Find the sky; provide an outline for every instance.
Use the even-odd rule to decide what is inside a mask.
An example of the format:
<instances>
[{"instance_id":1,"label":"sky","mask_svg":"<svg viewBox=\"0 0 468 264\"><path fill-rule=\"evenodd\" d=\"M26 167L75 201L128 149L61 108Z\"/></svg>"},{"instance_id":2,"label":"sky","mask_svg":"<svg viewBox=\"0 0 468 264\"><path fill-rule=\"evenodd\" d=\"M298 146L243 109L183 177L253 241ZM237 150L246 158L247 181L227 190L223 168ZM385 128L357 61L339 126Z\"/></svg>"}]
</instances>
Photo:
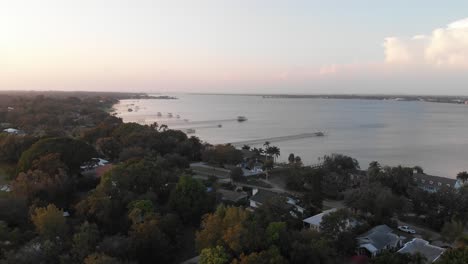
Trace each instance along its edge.
<instances>
[{"instance_id":1,"label":"sky","mask_svg":"<svg viewBox=\"0 0 468 264\"><path fill-rule=\"evenodd\" d=\"M328 93L468 95L468 1L398 0L388 1L366 0L329 0L325 1L311 0L282 1L278 0L174 0L168 1L146 0L0 0L0 90L80 90L158 92L261 93L299 93L307 94Z\"/></svg>"}]
</instances>

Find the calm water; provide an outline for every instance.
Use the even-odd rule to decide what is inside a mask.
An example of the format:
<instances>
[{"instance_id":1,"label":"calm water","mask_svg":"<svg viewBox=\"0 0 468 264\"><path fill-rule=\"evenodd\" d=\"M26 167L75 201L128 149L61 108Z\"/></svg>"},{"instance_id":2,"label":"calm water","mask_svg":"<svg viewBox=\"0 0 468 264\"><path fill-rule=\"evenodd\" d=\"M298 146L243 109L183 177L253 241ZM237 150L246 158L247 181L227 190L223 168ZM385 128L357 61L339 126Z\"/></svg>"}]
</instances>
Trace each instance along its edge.
<instances>
[{"instance_id":1,"label":"calm water","mask_svg":"<svg viewBox=\"0 0 468 264\"><path fill-rule=\"evenodd\" d=\"M376 160L382 164L395 165L422 166L427 173L453 178L460 170L468 170L468 106L418 102L352 100L312 99L266 99L256 96L198 95L176 95L179 100L123 100L116 108L120 116L127 122L163 123L172 128L186 129L193 127L196 131L195 135L212 144L234 142L323 131L327 133L327 137L314 137L273 143L281 148L281 160L286 160L290 152L300 155L305 163L317 163L318 157L333 153L340 153L352 156L360 162L362 168L366 168L371 161ZM234 120L238 116L247 116L248 121L240 123ZM129 107L135 109L136 105L140 107L133 112L126 111ZM167 113L172 113L174 117L168 118ZM158 112L162 113L163 117L157 117ZM215 126L222 124L221 129ZM175 118L180 114L180 119Z\"/></svg>"}]
</instances>

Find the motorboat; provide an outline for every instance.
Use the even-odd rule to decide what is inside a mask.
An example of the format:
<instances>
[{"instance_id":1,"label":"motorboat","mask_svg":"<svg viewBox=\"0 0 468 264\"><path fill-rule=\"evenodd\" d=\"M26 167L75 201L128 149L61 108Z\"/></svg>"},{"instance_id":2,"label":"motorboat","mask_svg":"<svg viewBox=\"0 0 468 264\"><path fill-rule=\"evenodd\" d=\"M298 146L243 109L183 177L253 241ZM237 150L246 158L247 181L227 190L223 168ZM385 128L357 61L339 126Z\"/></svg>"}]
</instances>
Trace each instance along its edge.
<instances>
[{"instance_id":1,"label":"motorboat","mask_svg":"<svg viewBox=\"0 0 468 264\"><path fill-rule=\"evenodd\" d=\"M196 132L196 130L191 128L188 129L187 128L185 132L188 134L192 134Z\"/></svg>"},{"instance_id":2,"label":"motorboat","mask_svg":"<svg viewBox=\"0 0 468 264\"><path fill-rule=\"evenodd\" d=\"M238 122L242 122L247 121L247 118L244 116L238 116L237 119Z\"/></svg>"}]
</instances>

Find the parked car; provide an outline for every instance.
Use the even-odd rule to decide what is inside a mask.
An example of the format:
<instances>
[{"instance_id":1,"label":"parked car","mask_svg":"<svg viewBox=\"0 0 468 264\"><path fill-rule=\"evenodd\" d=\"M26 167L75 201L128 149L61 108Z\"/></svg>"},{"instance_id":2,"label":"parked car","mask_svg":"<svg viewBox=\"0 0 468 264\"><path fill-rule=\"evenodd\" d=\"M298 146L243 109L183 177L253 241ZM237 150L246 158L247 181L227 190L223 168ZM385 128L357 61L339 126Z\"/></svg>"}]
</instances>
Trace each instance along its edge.
<instances>
[{"instance_id":1,"label":"parked car","mask_svg":"<svg viewBox=\"0 0 468 264\"><path fill-rule=\"evenodd\" d=\"M412 230L409 226L398 226L398 229L403 232L411 234L416 234L416 232L413 228Z\"/></svg>"}]
</instances>

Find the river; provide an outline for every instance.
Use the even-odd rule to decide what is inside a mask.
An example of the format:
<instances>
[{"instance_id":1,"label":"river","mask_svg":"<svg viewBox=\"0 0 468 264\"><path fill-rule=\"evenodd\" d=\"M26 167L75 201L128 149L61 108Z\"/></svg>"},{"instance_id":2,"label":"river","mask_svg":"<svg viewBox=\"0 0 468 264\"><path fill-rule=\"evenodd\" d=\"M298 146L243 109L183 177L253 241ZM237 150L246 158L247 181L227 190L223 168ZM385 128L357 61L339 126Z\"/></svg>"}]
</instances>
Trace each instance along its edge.
<instances>
[{"instance_id":1,"label":"river","mask_svg":"<svg viewBox=\"0 0 468 264\"><path fill-rule=\"evenodd\" d=\"M454 178L459 171L468 170L468 106L464 105L417 102L346 99L304 99L264 98L260 96L176 94L177 100L148 99L144 100L123 100L114 107L119 116L126 122L152 123L167 124L170 128L186 130L190 128L196 131L194 135L212 144L228 143L248 141L253 142L252 146L261 146L264 139L279 138L272 143L281 149L281 156L278 160L286 160L291 152L300 156L305 164L315 164L321 156L333 153L345 154L356 158L364 169L370 162L376 160L385 165L422 166L428 174ZM325 137L301 136L319 131L325 132ZM245 116L248 120L244 122L237 122L237 116ZM173 114L171 119L167 113Z\"/></svg>"}]
</instances>

